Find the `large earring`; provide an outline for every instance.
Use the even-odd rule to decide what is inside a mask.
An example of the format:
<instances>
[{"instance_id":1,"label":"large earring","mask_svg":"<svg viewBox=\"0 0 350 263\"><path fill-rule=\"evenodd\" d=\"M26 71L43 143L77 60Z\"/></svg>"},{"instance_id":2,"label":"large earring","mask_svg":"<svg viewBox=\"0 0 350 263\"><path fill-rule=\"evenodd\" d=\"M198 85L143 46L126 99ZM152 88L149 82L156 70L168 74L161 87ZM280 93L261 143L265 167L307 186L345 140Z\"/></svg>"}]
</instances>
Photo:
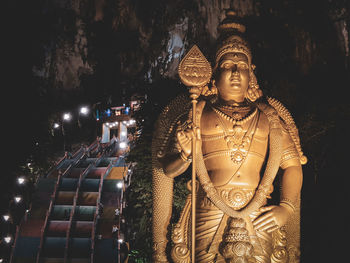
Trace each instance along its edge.
<instances>
[{"instance_id":1,"label":"large earring","mask_svg":"<svg viewBox=\"0 0 350 263\"><path fill-rule=\"evenodd\" d=\"M254 102L264 94L262 92L258 85L256 77L253 71L255 69L255 65L252 65L251 68L249 78L250 78L247 91L246 93L246 97L249 101Z\"/></svg>"},{"instance_id":2,"label":"large earring","mask_svg":"<svg viewBox=\"0 0 350 263\"><path fill-rule=\"evenodd\" d=\"M215 84L215 80L213 79L211 82L211 86L209 90L208 91L208 96L211 96L210 101L212 104L217 102L218 96L218 90Z\"/></svg>"},{"instance_id":3,"label":"large earring","mask_svg":"<svg viewBox=\"0 0 350 263\"><path fill-rule=\"evenodd\" d=\"M211 94L213 95L217 95L218 93L218 92L217 88L215 84L215 80L212 80L211 84L212 83L210 90Z\"/></svg>"}]
</instances>

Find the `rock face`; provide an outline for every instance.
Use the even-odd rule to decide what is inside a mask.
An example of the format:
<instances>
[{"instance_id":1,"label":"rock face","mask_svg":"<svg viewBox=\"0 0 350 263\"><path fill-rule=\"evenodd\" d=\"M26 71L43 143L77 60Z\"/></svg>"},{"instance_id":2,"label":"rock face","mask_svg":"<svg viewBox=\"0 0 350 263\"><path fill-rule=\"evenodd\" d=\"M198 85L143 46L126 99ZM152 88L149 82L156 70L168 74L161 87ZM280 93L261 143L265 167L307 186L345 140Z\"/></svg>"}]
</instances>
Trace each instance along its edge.
<instances>
[{"instance_id":1,"label":"rock face","mask_svg":"<svg viewBox=\"0 0 350 263\"><path fill-rule=\"evenodd\" d=\"M330 62L332 53L346 65L349 61L349 44L348 27L349 11L343 1L310 1L306 3L299 1L281 1L269 3L257 0L216 0L190 0L162 1L158 0L142 1L121 0L117 1L99 0L92 1L82 0L72 0L60 1L56 0L42 6L41 16L57 34L52 34L51 38L41 42L42 61L33 68L33 73L40 78L47 79L52 87L65 90L77 89L82 91L92 89L82 79L92 79L94 84L100 83L100 90L105 94L120 94L112 90L120 88L125 84L137 88L135 82L153 83L161 79L177 79L177 66L182 57L193 44L197 44L209 58L213 43L217 37L217 25L224 16L225 9L232 7L237 11L238 15L246 19L248 27L247 34L251 36L256 48L258 67L264 52L275 52L280 54L278 63L291 62L305 75L315 65ZM316 5L320 8L320 12L313 12ZM330 35L333 44L327 41Z\"/></svg>"}]
</instances>

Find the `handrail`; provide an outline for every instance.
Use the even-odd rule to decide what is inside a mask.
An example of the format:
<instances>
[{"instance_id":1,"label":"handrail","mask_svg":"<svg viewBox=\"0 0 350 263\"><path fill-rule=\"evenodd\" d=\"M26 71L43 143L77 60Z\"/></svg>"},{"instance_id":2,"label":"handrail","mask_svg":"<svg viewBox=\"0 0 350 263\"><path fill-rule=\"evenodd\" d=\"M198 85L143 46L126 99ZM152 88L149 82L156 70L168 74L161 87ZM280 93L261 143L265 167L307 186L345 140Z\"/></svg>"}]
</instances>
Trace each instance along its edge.
<instances>
[{"instance_id":1,"label":"handrail","mask_svg":"<svg viewBox=\"0 0 350 263\"><path fill-rule=\"evenodd\" d=\"M28 218L28 213L27 211L31 211L32 207L32 203L31 203L28 209L25 213L24 217L22 218L19 224L19 225L16 226L16 232L13 244L11 250L10 258L9 262L12 263L14 252L21 227L22 227L23 223L27 222Z\"/></svg>"},{"instance_id":2,"label":"handrail","mask_svg":"<svg viewBox=\"0 0 350 263\"><path fill-rule=\"evenodd\" d=\"M76 153L75 159L66 169L62 174L59 174L55 185L53 193L51 197L50 204L47 212L46 213L45 221L41 230L40 242L38 251L37 256L36 263L40 263L40 258L43 246L44 239L45 233L47 227L48 219L51 213L53 205L55 201L57 193L57 191L61 182L62 178L67 176L71 169L81 161L85 155L85 151L83 151L81 156L77 156L79 155L77 153L81 152L82 146Z\"/></svg>"},{"instance_id":3,"label":"handrail","mask_svg":"<svg viewBox=\"0 0 350 263\"><path fill-rule=\"evenodd\" d=\"M69 224L66 234L66 241L64 257L64 262L66 263L68 258L69 244L69 240L70 238L72 225L75 212L78 198L79 196L80 188L82 180L86 175L89 171L93 165L94 164L90 164L88 167L81 172L79 178L75 195L73 200L73 204L70 215Z\"/></svg>"},{"instance_id":4,"label":"handrail","mask_svg":"<svg viewBox=\"0 0 350 263\"><path fill-rule=\"evenodd\" d=\"M84 151L84 147L82 145L77 151L72 154L72 158L75 159L78 155L79 154L83 151Z\"/></svg>"},{"instance_id":5,"label":"handrail","mask_svg":"<svg viewBox=\"0 0 350 263\"><path fill-rule=\"evenodd\" d=\"M65 160L69 157L67 155L66 153L63 157L54 163L55 164L51 166L53 167L50 167L48 171L44 177L45 178L47 178L56 168L56 171L61 164Z\"/></svg>"},{"instance_id":6,"label":"handrail","mask_svg":"<svg viewBox=\"0 0 350 263\"><path fill-rule=\"evenodd\" d=\"M98 147L99 142L99 138L97 137L94 142L91 143L89 147L88 145L87 151L89 152L93 150L94 150L94 148Z\"/></svg>"},{"instance_id":7,"label":"handrail","mask_svg":"<svg viewBox=\"0 0 350 263\"><path fill-rule=\"evenodd\" d=\"M20 231L19 231L22 224L22 221L24 220L21 220L20 224L16 226L16 232L14 241L11 247L11 252L9 262L12 263L14 252L16 245L16 244L18 237Z\"/></svg>"},{"instance_id":8,"label":"handrail","mask_svg":"<svg viewBox=\"0 0 350 263\"><path fill-rule=\"evenodd\" d=\"M104 181L105 175L109 173L112 167L112 163L110 163L107 168L105 172L105 173L100 176L100 182L99 186L98 197L96 203L96 209L95 211L93 223L91 237L91 257L90 262L93 263L94 261L95 240L95 239L97 223L99 212L100 203L102 190Z\"/></svg>"},{"instance_id":9,"label":"handrail","mask_svg":"<svg viewBox=\"0 0 350 263\"><path fill-rule=\"evenodd\" d=\"M52 210L53 204L55 200L58 188L60 184L61 180L62 177L67 174L70 168L71 167L68 167L63 174L59 174L55 185L53 193L51 196L50 204L48 210L47 209L45 220L43 226L41 230L40 242L38 251L37 256L36 263L39 263L40 261L40 257L43 245L44 237L46 228L47 228L48 219L50 215Z\"/></svg>"}]
</instances>

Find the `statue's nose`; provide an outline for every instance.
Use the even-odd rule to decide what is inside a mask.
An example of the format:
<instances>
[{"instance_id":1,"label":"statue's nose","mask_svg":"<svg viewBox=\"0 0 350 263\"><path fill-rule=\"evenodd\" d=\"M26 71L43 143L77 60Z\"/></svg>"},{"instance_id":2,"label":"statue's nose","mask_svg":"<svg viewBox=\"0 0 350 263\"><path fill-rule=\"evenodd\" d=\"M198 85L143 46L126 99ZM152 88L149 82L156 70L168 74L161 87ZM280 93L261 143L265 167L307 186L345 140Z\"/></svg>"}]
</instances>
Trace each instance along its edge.
<instances>
[{"instance_id":1,"label":"statue's nose","mask_svg":"<svg viewBox=\"0 0 350 263\"><path fill-rule=\"evenodd\" d=\"M237 73L238 72L237 69L237 65L236 64L232 66L232 73Z\"/></svg>"}]
</instances>

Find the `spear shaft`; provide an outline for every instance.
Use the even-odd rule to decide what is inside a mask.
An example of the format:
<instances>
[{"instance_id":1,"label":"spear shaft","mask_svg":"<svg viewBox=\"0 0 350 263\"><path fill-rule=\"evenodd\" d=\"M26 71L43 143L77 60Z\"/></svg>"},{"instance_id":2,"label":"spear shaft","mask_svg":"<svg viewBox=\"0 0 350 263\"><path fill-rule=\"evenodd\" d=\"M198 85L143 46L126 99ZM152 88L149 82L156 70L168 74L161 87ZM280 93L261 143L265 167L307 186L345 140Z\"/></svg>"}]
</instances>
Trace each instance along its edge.
<instances>
[{"instance_id":1,"label":"spear shaft","mask_svg":"<svg viewBox=\"0 0 350 263\"><path fill-rule=\"evenodd\" d=\"M183 84L193 89L199 89L196 91L201 91L201 88L205 86L210 81L212 74L212 70L210 64L207 60L203 54L195 44L180 62L178 70L179 76ZM192 263L195 263L195 239L196 235L195 231L196 221L196 160L195 162L196 152L197 136L199 137L196 116L196 111L197 99L200 93L190 91L191 95L190 96L192 104L192 119L193 127L192 150L192 176L191 199L191 230L191 244L192 242L191 251L191 258Z\"/></svg>"},{"instance_id":2,"label":"spear shaft","mask_svg":"<svg viewBox=\"0 0 350 263\"><path fill-rule=\"evenodd\" d=\"M196 221L196 163L195 159L196 155L196 143L197 132L196 127L196 107L197 101L196 99L198 96L194 94L191 95L192 101L192 120L194 131L193 129L192 148L192 187L191 191L192 193L191 206L192 204L191 214L192 218L191 223L191 230L192 228L191 237L192 244L191 249L191 257L192 261L190 262L194 263L195 261L195 243L196 235L195 231Z\"/></svg>"}]
</instances>

